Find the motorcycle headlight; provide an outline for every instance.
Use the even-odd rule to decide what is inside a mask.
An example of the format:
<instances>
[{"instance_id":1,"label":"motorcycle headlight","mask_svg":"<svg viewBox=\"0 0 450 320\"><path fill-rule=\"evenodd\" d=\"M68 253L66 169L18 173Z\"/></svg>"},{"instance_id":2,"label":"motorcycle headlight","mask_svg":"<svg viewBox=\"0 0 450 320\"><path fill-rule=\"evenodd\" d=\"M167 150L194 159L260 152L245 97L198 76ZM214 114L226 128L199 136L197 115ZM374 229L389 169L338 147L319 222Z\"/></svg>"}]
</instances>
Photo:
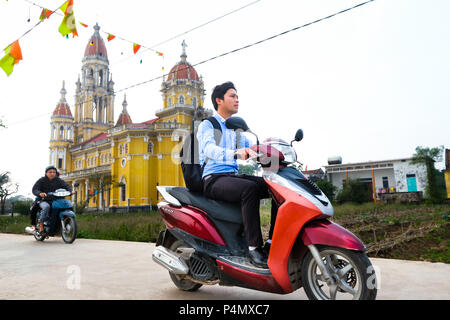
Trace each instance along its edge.
<instances>
[{"instance_id":1,"label":"motorcycle headlight","mask_svg":"<svg viewBox=\"0 0 450 320\"><path fill-rule=\"evenodd\" d=\"M278 143L267 143L278 150L283 154L285 162L292 163L296 162L297 158L296 153L293 147L287 144L276 142Z\"/></svg>"},{"instance_id":2,"label":"motorcycle headlight","mask_svg":"<svg viewBox=\"0 0 450 320\"><path fill-rule=\"evenodd\" d=\"M301 186L273 172L264 172L263 177L268 180L283 186L293 191L302 196L311 202L322 211L325 216L332 217L334 214L334 210L332 205L328 198L321 192L320 196L313 195Z\"/></svg>"}]
</instances>

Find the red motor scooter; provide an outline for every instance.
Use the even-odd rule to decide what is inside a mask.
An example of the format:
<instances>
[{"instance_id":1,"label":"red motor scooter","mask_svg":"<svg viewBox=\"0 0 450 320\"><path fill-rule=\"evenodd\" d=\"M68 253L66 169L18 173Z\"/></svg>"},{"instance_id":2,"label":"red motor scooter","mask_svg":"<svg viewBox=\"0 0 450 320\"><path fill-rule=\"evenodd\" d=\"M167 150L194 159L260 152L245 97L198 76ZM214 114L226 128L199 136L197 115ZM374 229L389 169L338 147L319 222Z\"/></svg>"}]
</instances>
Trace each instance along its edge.
<instances>
[{"instance_id":1,"label":"red motor scooter","mask_svg":"<svg viewBox=\"0 0 450 320\"><path fill-rule=\"evenodd\" d=\"M292 142L303 139L303 132L299 129L290 145L278 139L251 147L258 153L257 162L263 167L263 176L273 198L279 206L276 219L268 261L268 269L260 268L253 265L247 257L248 247L243 230L241 211L239 203L230 203L215 201L181 187L160 186L156 187L164 199L158 207L166 226L165 230L161 231L152 256L153 260L169 270L169 274L176 287L186 291L195 291L203 285L215 285L238 286L272 293L287 294L303 287L309 299L325 300L330 299L345 299L372 300L376 298L377 288L375 271L365 252L365 246L355 235L342 227L328 220L335 213L331 202L317 186L303 175L293 164L297 161ZM228 128L251 132L242 118L232 117L225 122Z\"/></svg>"}]
</instances>

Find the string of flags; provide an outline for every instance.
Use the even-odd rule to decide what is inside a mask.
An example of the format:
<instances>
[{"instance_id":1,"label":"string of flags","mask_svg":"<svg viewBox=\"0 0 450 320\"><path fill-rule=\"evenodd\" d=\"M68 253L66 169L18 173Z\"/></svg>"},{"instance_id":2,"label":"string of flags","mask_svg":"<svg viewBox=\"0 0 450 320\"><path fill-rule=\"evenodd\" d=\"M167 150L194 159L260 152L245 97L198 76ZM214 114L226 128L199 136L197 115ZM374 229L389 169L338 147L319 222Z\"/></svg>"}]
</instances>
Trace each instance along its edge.
<instances>
[{"instance_id":1,"label":"string of flags","mask_svg":"<svg viewBox=\"0 0 450 320\"><path fill-rule=\"evenodd\" d=\"M54 10L48 9L34 3L30 2L34 5L42 8L38 23L18 39L9 45L4 50L5 56L0 59L0 68L2 68L8 76L13 72L14 67L19 61L23 59L21 49L19 44L19 40L38 25L51 17L55 13L61 15L63 14L63 19L58 29L62 36L68 38L71 33L73 38L78 35L75 17L73 9L74 4L74 0L66 0L61 6ZM135 55L143 45L133 42L110 33L105 32L107 35L108 42L116 38L132 43L133 45L132 50ZM163 53L150 48L145 47L145 48L153 51L159 56L164 57ZM82 22L78 23L85 28L88 28L88 25ZM57 11L61 10L62 14ZM142 58L140 61L142 65ZM163 66L162 70L164 70Z\"/></svg>"},{"instance_id":2,"label":"string of flags","mask_svg":"<svg viewBox=\"0 0 450 320\"><path fill-rule=\"evenodd\" d=\"M8 76L13 72L14 65L16 65L21 59L22 61L22 54L18 39L4 50L5 54L5 56L1 59L0 60L0 66L5 72Z\"/></svg>"}]
</instances>

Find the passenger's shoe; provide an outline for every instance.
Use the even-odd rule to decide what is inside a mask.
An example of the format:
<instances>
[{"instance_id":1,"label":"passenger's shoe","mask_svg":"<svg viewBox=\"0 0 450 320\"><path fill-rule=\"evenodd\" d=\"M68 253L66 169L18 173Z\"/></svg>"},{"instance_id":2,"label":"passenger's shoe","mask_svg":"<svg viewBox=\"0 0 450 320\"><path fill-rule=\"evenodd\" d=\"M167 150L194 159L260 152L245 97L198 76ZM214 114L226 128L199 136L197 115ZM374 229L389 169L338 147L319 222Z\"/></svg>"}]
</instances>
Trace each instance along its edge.
<instances>
[{"instance_id":1,"label":"passenger's shoe","mask_svg":"<svg viewBox=\"0 0 450 320\"><path fill-rule=\"evenodd\" d=\"M30 227L26 227L25 230L27 233L34 234L36 230L34 229L36 228Z\"/></svg>"},{"instance_id":2,"label":"passenger's shoe","mask_svg":"<svg viewBox=\"0 0 450 320\"><path fill-rule=\"evenodd\" d=\"M267 256L265 252L262 247L257 247L257 248L253 250L249 250L249 256L251 263L258 267L263 268L268 268L267 261Z\"/></svg>"},{"instance_id":3,"label":"passenger's shoe","mask_svg":"<svg viewBox=\"0 0 450 320\"><path fill-rule=\"evenodd\" d=\"M272 244L266 241L264 246L263 249L265 252L268 257L270 251L271 245Z\"/></svg>"}]
</instances>

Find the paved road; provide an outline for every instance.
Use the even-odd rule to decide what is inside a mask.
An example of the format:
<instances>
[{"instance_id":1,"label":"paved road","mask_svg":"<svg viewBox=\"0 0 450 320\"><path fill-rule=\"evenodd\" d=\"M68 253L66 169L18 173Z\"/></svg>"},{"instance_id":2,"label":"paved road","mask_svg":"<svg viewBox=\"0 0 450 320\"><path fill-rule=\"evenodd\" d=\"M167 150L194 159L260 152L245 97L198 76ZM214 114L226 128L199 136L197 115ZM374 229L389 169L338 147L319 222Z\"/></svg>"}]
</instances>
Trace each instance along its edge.
<instances>
[{"instance_id":1,"label":"paved road","mask_svg":"<svg viewBox=\"0 0 450 320\"><path fill-rule=\"evenodd\" d=\"M29 235L0 234L0 299L174 299L194 299L198 300L215 299L227 300L246 299L293 299L306 300L307 298L302 289L288 295L277 295L241 288L216 286L204 286L197 292L184 292L179 290L172 284L167 271L154 262L150 256L155 244L133 242L78 239L71 245L64 244L61 238L52 238L42 243L36 241ZM372 262L378 272L380 283L377 299L443 299L450 300L450 264L419 262L373 258Z\"/></svg>"}]
</instances>

